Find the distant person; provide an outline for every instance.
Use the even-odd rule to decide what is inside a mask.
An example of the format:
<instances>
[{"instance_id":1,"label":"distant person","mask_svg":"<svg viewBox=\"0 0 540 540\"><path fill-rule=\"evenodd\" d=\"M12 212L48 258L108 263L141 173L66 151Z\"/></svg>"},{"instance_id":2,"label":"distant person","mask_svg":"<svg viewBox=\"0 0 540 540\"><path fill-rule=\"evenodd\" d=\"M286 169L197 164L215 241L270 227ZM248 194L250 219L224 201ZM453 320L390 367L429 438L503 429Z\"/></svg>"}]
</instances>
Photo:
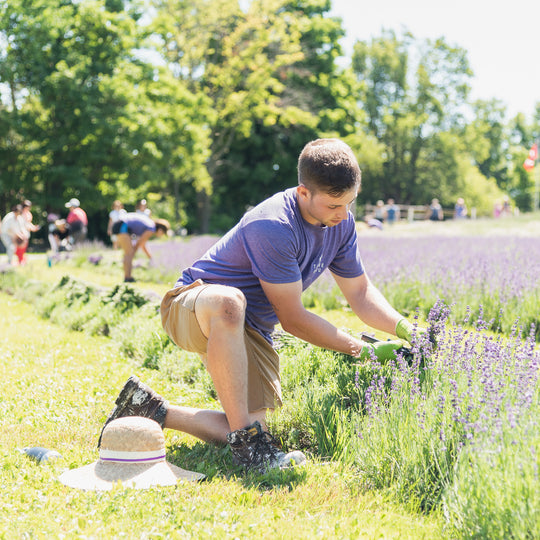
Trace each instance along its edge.
<instances>
[{"instance_id":1,"label":"distant person","mask_svg":"<svg viewBox=\"0 0 540 540\"><path fill-rule=\"evenodd\" d=\"M386 214L387 224L392 225L400 220L400 208L395 202L393 198L389 198L387 202L386 209Z\"/></svg>"},{"instance_id":2,"label":"distant person","mask_svg":"<svg viewBox=\"0 0 540 540\"><path fill-rule=\"evenodd\" d=\"M377 219L373 217L366 217L366 222L369 228L381 230L382 232L383 228L383 223Z\"/></svg>"},{"instance_id":3,"label":"distant person","mask_svg":"<svg viewBox=\"0 0 540 540\"><path fill-rule=\"evenodd\" d=\"M40 230L40 226L35 225L33 222L33 216L31 211L32 203L31 201L27 199L22 204L22 212L21 214L25 223L26 227L28 231L28 237L21 247L19 248L22 254L23 260L24 260L26 252L28 248L31 234L36 232Z\"/></svg>"},{"instance_id":4,"label":"distant person","mask_svg":"<svg viewBox=\"0 0 540 540\"><path fill-rule=\"evenodd\" d=\"M24 218L22 216L22 204L17 204L12 207L10 212L5 215L1 222L0 237L6 250L8 264L13 265L22 264L24 261L24 243L28 241L29 235ZM16 255L17 259L14 258Z\"/></svg>"},{"instance_id":5,"label":"distant person","mask_svg":"<svg viewBox=\"0 0 540 540\"><path fill-rule=\"evenodd\" d=\"M454 209L454 219L465 219L467 216L468 210L463 198L461 198L461 197L457 199Z\"/></svg>"},{"instance_id":6,"label":"distant person","mask_svg":"<svg viewBox=\"0 0 540 540\"><path fill-rule=\"evenodd\" d=\"M40 226L33 224L33 216L31 210L32 206L32 202L27 199L22 204L22 215L27 225L27 228L31 234L40 230Z\"/></svg>"},{"instance_id":7,"label":"distant person","mask_svg":"<svg viewBox=\"0 0 540 540\"><path fill-rule=\"evenodd\" d=\"M375 207L374 216L372 216L382 224L385 221L386 217L386 209L382 200L378 200Z\"/></svg>"},{"instance_id":8,"label":"distant person","mask_svg":"<svg viewBox=\"0 0 540 540\"><path fill-rule=\"evenodd\" d=\"M136 209L136 213L138 213L143 214L147 216L151 216L151 211L148 207L146 199L142 199L137 202Z\"/></svg>"},{"instance_id":9,"label":"distant person","mask_svg":"<svg viewBox=\"0 0 540 540\"><path fill-rule=\"evenodd\" d=\"M442 208L437 198L433 198L430 205L427 210L426 214L426 218L430 220L435 222L443 220L444 216Z\"/></svg>"},{"instance_id":10,"label":"distant person","mask_svg":"<svg viewBox=\"0 0 540 540\"><path fill-rule=\"evenodd\" d=\"M53 253L57 253L61 251L71 251L71 244L69 240L70 233L68 225L64 219L56 219L49 230L48 238L51 249Z\"/></svg>"},{"instance_id":11,"label":"distant person","mask_svg":"<svg viewBox=\"0 0 540 540\"><path fill-rule=\"evenodd\" d=\"M72 198L65 206L70 209L66 221L69 226L70 240L73 245L81 243L86 239L88 220L86 212L80 207L80 201L76 198Z\"/></svg>"},{"instance_id":12,"label":"distant person","mask_svg":"<svg viewBox=\"0 0 540 540\"><path fill-rule=\"evenodd\" d=\"M161 236L168 233L170 226L168 221L163 219L153 219L141 213L133 212L120 215L120 220L113 224L112 229L112 233L117 235L117 241L119 246L124 252L123 265L125 282L134 282L135 280L132 276L132 264L136 253L139 248L151 259L151 254L148 250L146 243L153 235Z\"/></svg>"},{"instance_id":13,"label":"distant person","mask_svg":"<svg viewBox=\"0 0 540 540\"><path fill-rule=\"evenodd\" d=\"M502 208L501 213L501 217L507 217L511 215L511 207L510 200L508 195L505 195L503 198Z\"/></svg>"},{"instance_id":14,"label":"distant person","mask_svg":"<svg viewBox=\"0 0 540 540\"><path fill-rule=\"evenodd\" d=\"M115 222L120 221L122 215L127 213L122 202L119 200L115 200L112 205L112 209L109 214L109 218L107 230L107 233L110 237L113 249L118 249L117 235L113 234L112 227Z\"/></svg>"}]
</instances>

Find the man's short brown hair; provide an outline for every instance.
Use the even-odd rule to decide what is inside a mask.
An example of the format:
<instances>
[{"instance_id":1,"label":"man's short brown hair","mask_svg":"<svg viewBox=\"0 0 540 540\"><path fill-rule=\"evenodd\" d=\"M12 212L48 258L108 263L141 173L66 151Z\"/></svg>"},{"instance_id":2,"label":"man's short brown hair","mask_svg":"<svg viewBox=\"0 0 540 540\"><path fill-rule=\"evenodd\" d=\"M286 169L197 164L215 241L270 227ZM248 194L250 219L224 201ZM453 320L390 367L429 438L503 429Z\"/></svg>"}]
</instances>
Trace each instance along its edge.
<instances>
[{"instance_id":1,"label":"man's short brown hair","mask_svg":"<svg viewBox=\"0 0 540 540\"><path fill-rule=\"evenodd\" d=\"M322 191L333 196L339 196L355 187L360 188L361 182L361 172L356 158L350 147L339 139L330 138L326 139L319 139L312 141L306 145L299 156L298 165L298 183L313 191Z\"/></svg>"}]
</instances>

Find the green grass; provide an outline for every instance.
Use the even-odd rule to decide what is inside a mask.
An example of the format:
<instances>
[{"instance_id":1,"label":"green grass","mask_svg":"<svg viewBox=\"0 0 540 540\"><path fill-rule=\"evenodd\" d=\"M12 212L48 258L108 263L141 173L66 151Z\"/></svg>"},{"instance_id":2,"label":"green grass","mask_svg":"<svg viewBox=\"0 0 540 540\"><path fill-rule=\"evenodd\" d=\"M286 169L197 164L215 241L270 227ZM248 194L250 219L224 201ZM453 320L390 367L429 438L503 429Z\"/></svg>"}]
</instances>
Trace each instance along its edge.
<instances>
[{"instance_id":1,"label":"green grass","mask_svg":"<svg viewBox=\"0 0 540 540\"><path fill-rule=\"evenodd\" d=\"M171 379L166 372L142 368L120 351L112 339L68 330L38 317L30 305L0 292L0 339L2 343L2 388L0 406L2 416L0 486L0 538L269 538L436 538L440 536L441 522L436 515L426 517L387 500L380 494L360 491L354 469L335 463L322 464L315 459L301 471L275 474L267 478L238 474L226 449L203 444L179 433L166 431L168 458L177 465L206 472L210 480L197 484L180 484L174 488L157 488L139 491L119 488L107 493L84 492L68 488L56 480L64 469L82 466L97 459L96 444L100 429L113 403L116 393L131 373L136 372L147 382L174 402L192 404L192 386ZM16 449L27 446L42 446L57 450L64 458L38 465ZM216 407L216 403L206 396L205 406ZM199 394L195 401L204 401L204 394Z\"/></svg>"},{"instance_id":2,"label":"green grass","mask_svg":"<svg viewBox=\"0 0 540 540\"><path fill-rule=\"evenodd\" d=\"M352 359L285 337L280 352L285 404L271 419L271 431L288 447L302 448L310 458L307 468L262 477L243 474L232 465L228 449L204 444L178 432L166 432L169 459L182 467L206 473L207 482L139 492L119 490L107 494L83 493L67 489L56 480L61 471L95 461L97 436L120 386L134 372L174 403L218 409L211 381L196 355L183 352L169 342L160 325L157 303L169 285L142 281L147 271L140 271L135 286L118 286L121 278L116 252L107 252L108 263L91 267L86 255L48 267L44 255L36 255L27 266L0 276L0 289L13 292L15 296L0 295L4 360L0 409L4 426L0 436L3 459L1 481L0 538L121 538L275 538L535 538L540 534L538 472L538 383L526 396L516 392L523 377L533 377L526 358L518 361L513 346L505 349L506 337L447 325L447 335L424 373L395 366L359 365ZM437 234L537 234L538 223L527 216L510 220L436 224ZM312 295L311 308L338 326L357 332L369 330L327 290L326 297ZM39 466L15 449L35 445L57 449L65 458ZM475 432L475 445L468 444L467 431L486 414L494 416L483 437ZM400 224L390 234L428 234L433 224ZM479 369L499 343L507 352L494 359L485 372ZM482 395L498 402L498 414L486 407ZM519 430L510 425L518 411ZM456 403L467 415L456 418ZM536 303L533 296L521 300Z\"/></svg>"}]
</instances>

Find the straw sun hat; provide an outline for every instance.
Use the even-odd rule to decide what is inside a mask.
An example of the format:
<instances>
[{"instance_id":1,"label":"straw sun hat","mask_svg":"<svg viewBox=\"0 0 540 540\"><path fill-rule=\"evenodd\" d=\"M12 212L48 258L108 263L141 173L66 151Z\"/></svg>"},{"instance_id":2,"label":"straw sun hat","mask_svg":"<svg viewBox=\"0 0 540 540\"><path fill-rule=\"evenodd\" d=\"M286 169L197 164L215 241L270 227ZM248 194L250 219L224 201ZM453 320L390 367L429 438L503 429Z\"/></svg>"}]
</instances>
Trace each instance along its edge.
<instances>
[{"instance_id":1,"label":"straw sun hat","mask_svg":"<svg viewBox=\"0 0 540 540\"><path fill-rule=\"evenodd\" d=\"M157 486L175 485L179 479L194 481L201 480L206 476L202 474L185 470L166 461L165 440L162 430L158 423L148 418L138 417L121 417L108 423L103 432L98 461L82 467L64 472L59 478L62 483L70 487L88 490L110 490L116 483L121 483L123 487L130 487L142 489Z\"/></svg>"}]
</instances>

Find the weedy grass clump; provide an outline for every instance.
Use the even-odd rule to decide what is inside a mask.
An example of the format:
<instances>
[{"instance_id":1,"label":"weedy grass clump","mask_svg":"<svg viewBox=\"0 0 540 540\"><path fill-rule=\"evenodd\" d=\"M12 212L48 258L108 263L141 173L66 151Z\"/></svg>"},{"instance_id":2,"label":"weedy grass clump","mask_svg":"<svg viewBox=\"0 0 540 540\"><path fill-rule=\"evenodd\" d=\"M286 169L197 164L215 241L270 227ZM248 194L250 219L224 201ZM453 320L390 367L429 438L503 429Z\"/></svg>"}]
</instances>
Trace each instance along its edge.
<instances>
[{"instance_id":1,"label":"weedy grass clump","mask_svg":"<svg viewBox=\"0 0 540 540\"><path fill-rule=\"evenodd\" d=\"M152 293L143 293L131 284L117 284L110 288L99 286L76 279L72 276L64 275L56 284L52 286L28 279L14 272L1 275L3 288L18 297L32 303L40 316L64 328L89 334L109 337L116 345L120 355L130 358L139 366L150 369L161 370L172 380L193 385L194 392L204 398L216 399L215 391L210 378L198 355L180 350L170 339L162 328L159 311L160 297Z\"/></svg>"},{"instance_id":2,"label":"weedy grass clump","mask_svg":"<svg viewBox=\"0 0 540 540\"><path fill-rule=\"evenodd\" d=\"M66 275L61 278L59 282L48 290L43 292L36 301L36 308L39 314L55 323L75 331L85 331L93 335L109 335L112 328L116 327L123 319L128 318L149 303L149 299L135 289L124 284L118 285L109 290L92 284L86 283Z\"/></svg>"}]
</instances>

